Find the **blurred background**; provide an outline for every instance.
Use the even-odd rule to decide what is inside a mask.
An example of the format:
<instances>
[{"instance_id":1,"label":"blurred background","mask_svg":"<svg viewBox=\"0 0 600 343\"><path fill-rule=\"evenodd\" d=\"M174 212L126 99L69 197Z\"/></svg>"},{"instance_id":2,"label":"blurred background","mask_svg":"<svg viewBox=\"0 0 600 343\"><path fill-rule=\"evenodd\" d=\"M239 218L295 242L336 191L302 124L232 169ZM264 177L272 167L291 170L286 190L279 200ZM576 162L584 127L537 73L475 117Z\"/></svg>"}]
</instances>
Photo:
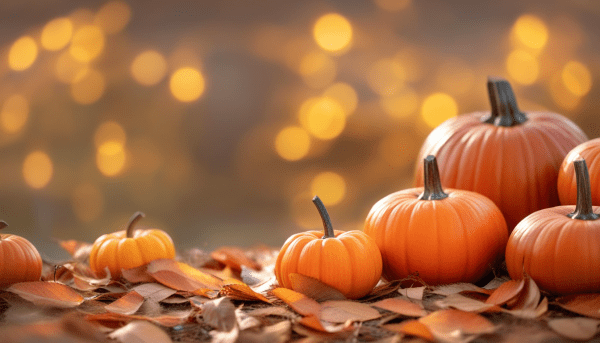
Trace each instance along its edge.
<instances>
[{"instance_id":1,"label":"blurred background","mask_svg":"<svg viewBox=\"0 0 600 343\"><path fill-rule=\"evenodd\" d=\"M54 239L73 239L92 242L102 234L122 229L135 210L147 213L140 225L162 228L171 235L179 251L195 247L208 250L224 245L280 245L293 233L321 227L321 221L310 199L317 193L327 206L335 229L360 229L371 206L388 193L411 187L416 155L428 132L445 120L458 114L489 109L486 86L487 76L503 76L512 83L521 109L558 112L572 119L592 138L600 136L597 116L600 109L600 3L592 0L518 1L367 0L289 1L125 1L9 0L0 2L0 218L11 225L4 232L19 234L32 241L47 258L64 257Z\"/></svg>"}]
</instances>

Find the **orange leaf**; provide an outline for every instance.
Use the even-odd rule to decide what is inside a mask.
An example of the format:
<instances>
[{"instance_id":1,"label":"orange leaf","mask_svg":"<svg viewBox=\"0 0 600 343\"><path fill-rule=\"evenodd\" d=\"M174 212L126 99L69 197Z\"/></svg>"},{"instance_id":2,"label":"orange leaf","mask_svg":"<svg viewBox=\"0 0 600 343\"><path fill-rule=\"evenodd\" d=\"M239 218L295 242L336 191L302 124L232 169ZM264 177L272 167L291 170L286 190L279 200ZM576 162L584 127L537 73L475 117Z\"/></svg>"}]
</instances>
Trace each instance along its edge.
<instances>
[{"instance_id":1,"label":"orange leaf","mask_svg":"<svg viewBox=\"0 0 600 343\"><path fill-rule=\"evenodd\" d=\"M228 266L233 270L240 272L242 271L242 265L252 269L259 271L262 269L262 266L253 260L249 258L245 255L244 251L236 247L222 247L215 251L211 252L210 256L215 260L220 262Z\"/></svg>"},{"instance_id":2,"label":"orange leaf","mask_svg":"<svg viewBox=\"0 0 600 343\"><path fill-rule=\"evenodd\" d=\"M453 309L446 309L444 310L439 310L419 319L420 322L426 325L435 337L443 340L460 338L464 334L481 334L494 332L496 328L489 320L477 314Z\"/></svg>"},{"instance_id":3,"label":"orange leaf","mask_svg":"<svg viewBox=\"0 0 600 343\"><path fill-rule=\"evenodd\" d=\"M186 322L192 311L183 311L176 315L171 312L171 314L154 317L139 315L129 315L109 312L97 314L92 314L86 315L85 319L89 321L96 322L107 327L115 328L120 327L124 324L136 320L142 320L149 321L162 326L169 327L180 325Z\"/></svg>"},{"instance_id":4,"label":"orange leaf","mask_svg":"<svg viewBox=\"0 0 600 343\"><path fill-rule=\"evenodd\" d=\"M556 299L556 304L565 309L575 313L589 317L600 319L600 293L591 293L589 294L583 294L569 295L561 297Z\"/></svg>"},{"instance_id":5,"label":"orange leaf","mask_svg":"<svg viewBox=\"0 0 600 343\"><path fill-rule=\"evenodd\" d=\"M406 316L413 317L419 317L423 316L427 314L425 310L420 305L404 299L400 298L388 298L371 304L371 306L380 308Z\"/></svg>"},{"instance_id":6,"label":"orange leaf","mask_svg":"<svg viewBox=\"0 0 600 343\"><path fill-rule=\"evenodd\" d=\"M589 340L596 335L600 321L594 319L582 317L575 318L561 318L548 321L548 326L559 334L569 339L583 341Z\"/></svg>"},{"instance_id":7,"label":"orange leaf","mask_svg":"<svg viewBox=\"0 0 600 343\"><path fill-rule=\"evenodd\" d=\"M105 307L107 311L116 313L125 314L132 314L136 312L140 307L144 301L144 297L135 291L130 291L130 292Z\"/></svg>"},{"instance_id":8,"label":"orange leaf","mask_svg":"<svg viewBox=\"0 0 600 343\"><path fill-rule=\"evenodd\" d=\"M126 280L132 283L153 282L156 280L152 276L147 273L147 265L143 265L141 266L129 269L121 269L122 277Z\"/></svg>"},{"instance_id":9,"label":"orange leaf","mask_svg":"<svg viewBox=\"0 0 600 343\"><path fill-rule=\"evenodd\" d=\"M288 305L295 311L300 314L306 316L310 315L314 315L318 317L321 309L321 305L314 300L302 294L289 289L283 288L275 288L272 292L275 296L283 301Z\"/></svg>"},{"instance_id":10,"label":"orange leaf","mask_svg":"<svg viewBox=\"0 0 600 343\"><path fill-rule=\"evenodd\" d=\"M220 290L219 295L229 297L235 300L258 301L262 301L267 303L271 303L266 297L252 290L248 285L244 284L232 284L226 285Z\"/></svg>"},{"instance_id":11,"label":"orange leaf","mask_svg":"<svg viewBox=\"0 0 600 343\"><path fill-rule=\"evenodd\" d=\"M147 266L147 273L164 285L177 290L192 292L199 289L219 290L222 285L222 280L216 277L198 270L184 263L169 259L159 259L150 262Z\"/></svg>"},{"instance_id":12,"label":"orange leaf","mask_svg":"<svg viewBox=\"0 0 600 343\"><path fill-rule=\"evenodd\" d=\"M83 261L88 258L91 251L92 244L85 242L78 241L74 240L58 240L59 245L72 256L75 260Z\"/></svg>"},{"instance_id":13,"label":"orange leaf","mask_svg":"<svg viewBox=\"0 0 600 343\"><path fill-rule=\"evenodd\" d=\"M347 298L338 290L324 283L317 279L297 273L289 273L289 279L292 285L292 289L320 302L330 300L346 300Z\"/></svg>"},{"instance_id":14,"label":"orange leaf","mask_svg":"<svg viewBox=\"0 0 600 343\"><path fill-rule=\"evenodd\" d=\"M308 315L310 316L303 317L299 322L303 325L314 330L326 333L336 333L344 331L351 331L354 329L350 321L343 324L333 324L324 322L320 320L317 316L313 315Z\"/></svg>"},{"instance_id":15,"label":"orange leaf","mask_svg":"<svg viewBox=\"0 0 600 343\"><path fill-rule=\"evenodd\" d=\"M516 298L520 293L523 289L525 285L525 280L521 279L522 280L510 280L500 285L490 296L484 303L490 304L497 305L502 305Z\"/></svg>"},{"instance_id":16,"label":"orange leaf","mask_svg":"<svg viewBox=\"0 0 600 343\"><path fill-rule=\"evenodd\" d=\"M422 338L429 341L436 341L433 335L427 326L417 320L408 320L400 323L394 324L388 324L381 326L384 328L391 331L398 332L403 334Z\"/></svg>"},{"instance_id":17,"label":"orange leaf","mask_svg":"<svg viewBox=\"0 0 600 343\"><path fill-rule=\"evenodd\" d=\"M14 293L27 300L32 302L37 305L42 306L49 306L63 308L68 308L75 307L81 304L85 299L71 288L62 284L53 282L37 281L25 282L13 284L6 290Z\"/></svg>"},{"instance_id":18,"label":"orange leaf","mask_svg":"<svg viewBox=\"0 0 600 343\"><path fill-rule=\"evenodd\" d=\"M379 311L366 304L353 301L328 301L321 304L321 308L320 319L326 321L336 323L343 323L347 321L367 321L381 317Z\"/></svg>"},{"instance_id":19,"label":"orange leaf","mask_svg":"<svg viewBox=\"0 0 600 343\"><path fill-rule=\"evenodd\" d=\"M159 302L167 298L176 293L175 290L162 285L157 283L143 283L131 289L139 294L144 298L152 300L152 301Z\"/></svg>"},{"instance_id":20,"label":"orange leaf","mask_svg":"<svg viewBox=\"0 0 600 343\"><path fill-rule=\"evenodd\" d=\"M167 333L158 327L146 321L133 321L125 326L112 332L108 336L112 339L114 339L124 343L134 342L139 343L170 343L172 341Z\"/></svg>"}]
</instances>

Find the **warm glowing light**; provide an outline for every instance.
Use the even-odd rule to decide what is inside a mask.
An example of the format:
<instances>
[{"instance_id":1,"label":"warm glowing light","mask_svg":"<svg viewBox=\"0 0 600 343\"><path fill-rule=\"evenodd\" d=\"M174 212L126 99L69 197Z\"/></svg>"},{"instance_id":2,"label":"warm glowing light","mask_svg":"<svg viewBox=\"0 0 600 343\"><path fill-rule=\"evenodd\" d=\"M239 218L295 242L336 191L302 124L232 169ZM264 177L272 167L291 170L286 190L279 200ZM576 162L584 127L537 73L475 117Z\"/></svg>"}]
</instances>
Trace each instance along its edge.
<instances>
[{"instance_id":1,"label":"warm glowing light","mask_svg":"<svg viewBox=\"0 0 600 343\"><path fill-rule=\"evenodd\" d=\"M205 81L199 70L189 67L179 69L172 74L170 81L170 88L171 92L176 99L183 102L190 102L199 98L204 91L205 85Z\"/></svg>"},{"instance_id":2,"label":"warm glowing light","mask_svg":"<svg viewBox=\"0 0 600 343\"><path fill-rule=\"evenodd\" d=\"M96 129L94 137L94 142L97 149L103 144L109 141L116 142L124 146L126 142L126 135L125 131L121 125L117 122L113 121L104 122Z\"/></svg>"},{"instance_id":3,"label":"warm glowing light","mask_svg":"<svg viewBox=\"0 0 600 343\"><path fill-rule=\"evenodd\" d=\"M325 50L330 51L339 51L347 47L350 43L352 39L352 27L349 21L344 17L335 13L330 13L319 18L315 24L313 30L313 36L318 45Z\"/></svg>"},{"instance_id":4,"label":"warm glowing light","mask_svg":"<svg viewBox=\"0 0 600 343\"><path fill-rule=\"evenodd\" d=\"M343 177L336 173L332 172L323 172L319 174L312 180L310 188L312 194L319 196L325 205L335 205L339 203L344 199L346 192L346 183Z\"/></svg>"},{"instance_id":5,"label":"warm glowing light","mask_svg":"<svg viewBox=\"0 0 600 343\"><path fill-rule=\"evenodd\" d=\"M91 183L82 183L74 189L71 195L71 202L73 211L79 220L83 222L90 222L99 218L103 211L104 203L104 198L100 189L95 185Z\"/></svg>"},{"instance_id":6,"label":"warm glowing light","mask_svg":"<svg viewBox=\"0 0 600 343\"><path fill-rule=\"evenodd\" d=\"M434 93L426 98L423 102L421 109L421 114L422 118L427 125L433 129L448 119L458 115L458 107L456 102L450 95L443 93Z\"/></svg>"},{"instance_id":7,"label":"warm glowing light","mask_svg":"<svg viewBox=\"0 0 600 343\"><path fill-rule=\"evenodd\" d=\"M86 105L91 104L99 100L103 95L105 88L105 77L98 71L91 69L89 69L82 78L75 82L71 86L71 96L75 102Z\"/></svg>"},{"instance_id":8,"label":"warm glowing light","mask_svg":"<svg viewBox=\"0 0 600 343\"><path fill-rule=\"evenodd\" d=\"M343 107L346 114L348 115L354 112L357 106L358 102L358 96L353 87L347 84L339 82L329 87L324 91L323 96L328 97L336 101Z\"/></svg>"},{"instance_id":9,"label":"warm glowing light","mask_svg":"<svg viewBox=\"0 0 600 343\"><path fill-rule=\"evenodd\" d=\"M123 170L126 160L126 155L124 145L116 141L107 141L98 147L96 157L96 164L101 173L106 176L116 176Z\"/></svg>"},{"instance_id":10,"label":"warm glowing light","mask_svg":"<svg viewBox=\"0 0 600 343\"><path fill-rule=\"evenodd\" d=\"M376 94L388 96L394 94L404 85L405 77L405 72L403 68L396 60L386 58L377 61L369 67L367 78L368 84Z\"/></svg>"},{"instance_id":11,"label":"warm glowing light","mask_svg":"<svg viewBox=\"0 0 600 343\"><path fill-rule=\"evenodd\" d=\"M27 122L29 114L29 106L28 101L22 94L14 94L5 100L0 113L0 124L3 130L8 133L15 133L21 130Z\"/></svg>"},{"instance_id":12,"label":"warm glowing light","mask_svg":"<svg viewBox=\"0 0 600 343\"><path fill-rule=\"evenodd\" d=\"M306 118L300 122L309 133L319 139L328 140L337 137L344 129L346 121L346 116L341 105L331 98L324 97L314 102L306 112Z\"/></svg>"},{"instance_id":13,"label":"warm glowing light","mask_svg":"<svg viewBox=\"0 0 600 343\"><path fill-rule=\"evenodd\" d=\"M580 103L581 97L574 94L568 89L564 81L561 73L556 73L551 79L549 85L551 95L554 102L564 110L575 110Z\"/></svg>"},{"instance_id":14,"label":"warm glowing light","mask_svg":"<svg viewBox=\"0 0 600 343\"><path fill-rule=\"evenodd\" d=\"M104 48L105 40L103 31L98 26L92 25L85 25L79 29L74 33L69 51L76 60L83 62L88 62L98 57Z\"/></svg>"},{"instance_id":15,"label":"warm glowing light","mask_svg":"<svg viewBox=\"0 0 600 343\"><path fill-rule=\"evenodd\" d=\"M419 102L418 104L419 99L417 93L412 90L407 89L398 94L387 97L382 97L380 100L380 105L385 112L389 115L393 117L400 118L404 118L409 116L414 113L418 110Z\"/></svg>"},{"instance_id":16,"label":"warm glowing light","mask_svg":"<svg viewBox=\"0 0 600 343\"><path fill-rule=\"evenodd\" d=\"M548 39L548 30L545 23L541 19L536 16L527 14L519 17L513 27L513 32L520 43L530 48L539 49L543 48L546 44Z\"/></svg>"},{"instance_id":17,"label":"warm glowing light","mask_svg":"<svg viewBox=\"0 0 600 343\"><path fill-rule=\"evenodd\" d=\"M410 0L374 0L375 4L380 8L387 11L394 12L399 11L405 9L410 5L412 1Z\"/></svg>"},{"instance_id":18,"label":"warm glowing light","mask_svg":"<svg viewBox=\"0 0 600 343\"><path fill-rule=\"evenodd\" d=\"M110 1L102 6L97 13L94 19L94 24L100 27L108 34L114 34L123 30L130 20L131 14L131 9L125 2L119 1Z\"/></svg>"},{"instance_id":19,"label":"warm glowing light","mask_svg":"<svg viewBox=\"0 0 600 343\"><path fill-rule=\"evenodd\" d=\"M310 147L310 135L302 128L293 126L289 126L281 130L277 135L275 139L275 149L279 156L286 160L291 161L299 160L306 156Z\"/></svg>"},{"instance_id":20,"label":"warm glowing light","mask_svg":"<svg viewBox=\"0 0 600 343\"><path fill-rule=\"evenodd\" d=\"M147 86L155 85L162 80L166 73L167 69L167 62L163 55L156 51L152 50L148 50L143 52L136 56L131 66L131 74L136 81L142 85Z\"/></svg>"},{"instance_id":21,"label":"warm glowing light","mask_svg":"<svg viewBox=\"0 0 600 343\"><path fill-rule=\"evenodd\" d=\"M566 88L572 93L576 96L581 97L587 94L591 90L592 82L592 76L590 71L585 65L580 62L576 61L569 61L564 67L561 74L562 80Z\"/></svg>"},{"instance_id":22,"label":"warm glowing light","mask_svg":"<svg viewBox=\"0 0 600 343\"><path fill-rule=\"evenodd\" d=\"M506 68L509 75L516 82L525 85L533 84L537 80L539 73L539 64L536 58L531 54L523 50L515 50L508 55L506 62Z\"/></svg>"},{"instance_id":23,"label":"warm glowing light","mask_svg":"<svg viewBox=\"0 0 600 343\"><path fill-rule=\"evenodd\" d=\"M332 83L335 79L337 72L336 64L330 56L318 51L314 51L307 54L301 59L300 64L299 72L302 76L306 84L313 88L322 88Z\"/></svg>"},{"instance_id":24,"label":"warm glowing light","mask_svg":"<svg viewBox=\"0 0 600 343\"><path fill-rule=\"evenodd\" d=\"M73 32L73 24L71 20L67 18L56 18L47 23L44 27L41 34L41 45L47 50L54 51L59 50L63 48L70 42Z\"/></svg>"},{"instance_id":25,"label":"warm glowing light","mask_svg":"<svg viewBox=\"0 0 600 343\"><path fill-rule=\"evenodd\" d=\"M35 189L39 189L45 187L51 180L53 173L53 165L51 159L45 152L39 151L34 151L27 155L24 161L22 170L25 182L31 187Z\"/></svg>"},{"instance_id":26,"label":"warm glowing light","mask_svg":"<svg viewBox=\"0 0 600 343\"><path fill-rule=\"evenodd\" d=\"M77 60L67 51L65 51L61 54L60 54L56 62L54 71L57 78L60 81L67 84L71 84L80 80L85 76L89 69L87 64Z\"/></svg>"},{"instance_id":27,"label":"warm glowing light","mask_svg":"<svg viewBox=\"0 0 600 343\"><path fill-rule=\"evenodd\" d=\"M23 36L14 42L9 51L8 57L9 67L16 71L21 71L29 68L35 61L37 57L38 53L38 49L37 45L35 41L32 37L28 36Z\"/></svg>"}]
</instances>

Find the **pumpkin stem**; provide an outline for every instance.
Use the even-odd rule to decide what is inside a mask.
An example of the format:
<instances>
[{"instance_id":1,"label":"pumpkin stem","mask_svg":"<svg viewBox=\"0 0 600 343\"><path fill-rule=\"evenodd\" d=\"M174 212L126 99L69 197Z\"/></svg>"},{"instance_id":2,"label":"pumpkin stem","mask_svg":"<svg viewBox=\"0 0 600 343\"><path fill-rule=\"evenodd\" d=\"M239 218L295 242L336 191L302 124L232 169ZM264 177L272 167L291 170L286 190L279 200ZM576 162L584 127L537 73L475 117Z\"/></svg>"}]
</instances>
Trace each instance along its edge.
<instances>
[{"instance_id":1,"label":"pumpkin stem","mask_svg":"<svg viewBox=\"0 0 600 343\"><path fill-rule=\"evenodd\" d=\"M511 86L506 79L496 78L488 77L488 89L491 106L491 116L481 119L486 123L498 126L509 127L518 125L528 120L527 116L519 110L514 93Z\"/></svg>"},{"instance_id":2,"label":"pumpkin stem","mask_svg":"<svg viewBox=\"0 0 600 343\"><path fill-rule=\"evenodd\" d=\"M143 213L138 211L133 214L128 223L126 233L126 237L128 238L132 238L135 230L135 226L138 221L142 219L146 215Z\"/></svg>"},{"instance_id":3,"label":"pumpkin stem","mask_svg":"<svg viewBox=\"0 0 600 343\"><path fill-rule=\"evenodd\" d=\"M324 228L324 234L323 239L336 237L335 236L334 232L329 215L323 203L319 197L315 196L312 201L314 203L318 210L322 220Z\"/></svg>"},{"instance_id":4,"label":"pumpkin stem","mask_svg":"<svg viewBox=\"0 0 600 343\"><path fill-rule=\"evenodd\" d=\"M0 230L1 230L7 227L9 225L4 221L0 220ZM0 235L0 240L2 240L1 236Z\"/></svg>"},{"instance_id":5,"label":"pumpkin stem","mask_svg":"<svg viewBox=\"0 0 600 343\"><path fill-rule=\"evenodd\" d=\"M577 199L575 211L567 215L569 217L573 219L586 220L597 220L600 216L593 212L589 173L585 159L581 159L574 162L574 166L576 175L577 191Z\"/></svg>"},{"instance_id":6,"label":"pumpkin stem","mask_svg":"<svg viewBox=\"0 0 600 343\"><path fill-rule=\"evenodd\" d=\"M443 190L441 184L437 162L435 156L429 154L424 160L424 189L423 193L419 196L418 200L439 200L449 197Z\"/></svg>"}]
</instances>

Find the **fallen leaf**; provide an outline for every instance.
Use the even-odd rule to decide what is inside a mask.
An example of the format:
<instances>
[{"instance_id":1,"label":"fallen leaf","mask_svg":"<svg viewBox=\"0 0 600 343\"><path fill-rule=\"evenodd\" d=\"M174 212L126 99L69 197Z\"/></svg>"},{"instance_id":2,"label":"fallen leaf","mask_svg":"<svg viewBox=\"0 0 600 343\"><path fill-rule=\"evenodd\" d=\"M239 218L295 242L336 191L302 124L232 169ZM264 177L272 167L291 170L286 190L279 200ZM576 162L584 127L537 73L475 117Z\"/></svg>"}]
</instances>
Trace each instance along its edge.
<instances>
[{"instance_id":1,"label":"fallen leaf","mask_svg":"<svg viewBox=\"0 0 600 343\"><path fill-rule=\"evenodd\" d=\"M417 320L408 320L400 323L390 324L383 325L382 327L388 330L400 333L407 335L421 338L431 342L435 341L435 338L429 329L426 325Z\"/></svg>"},{"instance_id":2,"label":"fallen leaf","mask_svg":"<svg viewBox=\"0 0 600 343\"><path fill-rule=\"evenodd\" d=\"M168 343L172 341L166 332L158 327L146 321L134 321L114 331L108 335L112 339L114 339L124 343Z\"/></svg>"},{"instance_id":3,"label":"fallen leaf","mask_svg":"<svg viewBox=\"0 0 600 343\"><path fill-rule=\"evenodd\" d=\"M59 245L66 251L76 260L80 261L84 261L88 258L92 248L92 244L75 240L58 240Z\"/></svg>"},{"instance_id":4,"label":"fallen leaf","mask_svg":"<svg viewBox=\"0 0 600 343\"><path fill-rule=\"evenodd\" d=\"M347 298L338 290L324 283L317 279L297 273L289 273L289 279L292 285L292 289L309 297L319 302L330 300L346 300Z\"/></svg>"},{"instance_id":5,"label":"fallen leaf","mask_svg":"<svg viewBox=\"0 0 600 343\"><path fill-rule=\"evenodd\" d=\"M399 288L400 290L403 280L403 279L399 280L393 280L395 281L385 283L375 287L370 293L360 300L367 301L376 299L397 291Z\"/></svg>"},{"instance_id":6,"label":"fallen leaf","mask_svg":"<svg viewBox=\"0 0 600 343\"><path fill-rule=\"evenodd\" d=\"M506 304L509 308L508 313L518 317L532 319L541 315L547 311L547 298L544 302L540 303L541 295L540 291L534 280L527 276L523 279L525 284L523 288L516 299L510 301Z\"/></svg>"},{"instance_id":7,"label":"fallen leaf","mask_svg":"<svg viewBox=\"0 0 600 343\"><path fill-rule=\"evenodd\" d=\"M209 333L210 334L212 338L211 342L214 343L234 343L238 341L239 335L240 332L238 327L236 326L230 331L222 331L214 330Z\"/></svg>"},{"instance_id":8,"label":"fallen leaf","mask_svg":"<svg viewBox=\"0 0 600 343\"><path fill-rule=\"evenodd\" d=\"M308 315L310 316L303 317L299 322L303 325L307 327L320 332L329 333L336 333L352 331L354 330L354 328L351 321L348 321L342 324L334 324L320 320L317 316L313 315Z\"/></svg>"},{"instance_id":9,"label":"fallen leaf","mask_svg":"<svg viewBox=\"0 0 600 343\"><path fill-rule=\"evenodd\" d=\"M573 340L585 341L594 337L598 331L599 320L582 317L578 317L574 318L565 318L553 319L548 321L548 326L560 335Z\"/></svg>"},{"instance_id":10,"label":"fallen leaf","mask_svg":"<svg viewBox=\"0 0 600 343\"><path fill-rule=\"evenodd\" d=\"M247 312L247 314L255 317L274 316L283 317L289 319L293 319L297 317L297 315L283 307L274 306L265 307L253 310Z\"/></svg>"},{"instance_id":11,"label":"fallen leaf","mask_svg":"<svg viewBox=\"0 0 600 343\"><path fill-rule=\"evenodd\" d=\"M564 296L557 298L555 304L565 309L575 313L589 317L600 319L600 293L591 293L589 294L582 294L570 295Z\"/></svg>"},{"instance_id":12,"label":"fallen leaf","mask_svg":"<svg viewBox=\"0 0 600 343\"><path fill-rule=\"evenodd\" d=\"M106 306L105 305L105 309L110 312L124 314L134 314L140 307L144 301L144 297L135 291L132 290L128 293L117 300Z\"/></svg>"},{"instance_id":13,"label":"fallen leaf","mask_svg":"<svg viewBox=\"0 0 600 343\"><path fill-rule=\"evenodd\" d=\"M444 340L460 339L463 334L478 334L493 333L496 328L489 320L482 316L474 313L453 309L439 310L417 320L426 325L434 336L439 339Z\"/></svg>"},{"instance_id":14,"label":"fallen leaf","mask_svg":"<svg viewBox=\"0 0 600 343\"><path fill-rule=\"evenodd\" d=\"M238 326L241 331L261 326L262 322L258 319L243 312L241 308L239 308L235 310L235 314L237 321Z\"/></svg>"},{"instance_id":15,"label":"fallen leaf","mask_svg":"<svg viewBox=\"0 0 600 343\"><path fill-rule=\"evenodd\" d=\"M381 314L377 310L366 304L353 301L327 301L321 304L320 320L336 323L343 323L349 321L367 321L381 317Z\"/></svg>"},{"instance_id":16,"label":"fallen leaf","mask_svg":"<svg viewBox=\"0 0 600 343\"><path fill-rule=\"evenodd\" d=\"M142 320L151 322L166 327L174 327L182 324L187 321L193 310L187 310L189 311L171 312L167 315L161 315L152 317L145 315L129 315L109 312L97 314L92 314L86 315L85 319L92 322L96 322L106 327L117 328L123 326L123 325L135 320Z\"/></svg>"},{"instance_id":17,"label":"fallen leaf","mask_svg":"<svg viewBox=\"0 0 600 343\"><path fill-rule=\"evenodd\" d=\"M132 290L136 292L144 298L149 299L156 302L159 302L167 298L176 293L176 290L165 286L161 284L156 283L147 283L141 284L132 288Z\"/></svg>"},{"instance_id":18,"label":"fallen leaf","mask_svg":"<svg viewBox=\"0 0 600 343\"><path fill-rule=\"evenodd\" d=\"M321 305L313 299L309 298L303 294L297 292L289 289L283 288L275 288L272 292L275 296L283 301L295 311L300 314L305 316L312 315L319 316Z\"/></svg>"},{"instance_id":19,"label":"fallen leaf","mask_svg":"<svg viewBox=\"0 0 600 343\"><path fill-rule=\"evenodd\" d=\"M479 313L488 311L492 310L496 311L500 311L499 307L493 304L489 304L470 298L464 296L459 293L449 295L443 299L435 301L434 304L439 307L443 309L448 308L452 308L468 312L472 312Z\"/></svg>"},{"instance_id":20,"label":"fallen leaf","mask_svg":"<svg viewBox=\"0 0 600 343\"><path fill-rule=\"evenodd\" d=\"M470 283L456 283L452 284L441 285L437 286L431 290L431 293L448 296L449 295L459 293L465 291L472 291L481 293L486 294L491 294L493 291L482 288Z\"/></svg>"},{"instance_id":21,"label":"fallen leaf","mask_svg":"<svg viewBox=\"0 0 600 343\"><path fill-rule=\"evenodd\" d=\"M253 269L249 268L245 266L242 266L242 270L240 274L242 281L250 286L258 285L268 280L274 276L274 271L275 263L267 265L264 265L261 271L257 271Z\"/></svg>"},{"instance_id":22,"label":"fallen leaf","mask_svg":"<svg viewBox=\"0 0 600 343\"><path fill-rule=\"evenodd\" d=\"M426 287L422 286L420 287L404 288L398 289L398 293L408 298L417 300L421 300L423 299L424 291Z\"/></svg>"},{"instance_id":23,"label":"fallen leaf","mask_svg":"<svg viewBox=\"0 0 600 343\"><path fill-rule=\"evenodd\" d=\"M489 297L486 301L487 304L499 305L503 305L517 298L525 286L525 279L519 280L510 280L500 285Z\"/></svg>"},{"instance_id":24,"label":"fallen leaf","mask_svg":"<svg viewBox=\"0 0 600 343\"><path fill-rule=\"evenodd\" d=\"M426 315L427 313L422 307L421 305L412 302L398 297L399 298L389 298L370 304L372 306L380 308L396 313L411 317L420 317Z\"/></svg>"},{"instance_id":25,"label":"fallen leaf","mask_svg":"<svg viewBox=\"0 0 600 343\"><path fill-rule=\"evenodd\" d=\"M281 343L286 342L290 339L291 335L291 323L288 321L281 321L281 322L268 326L259 332L247 331L243 331L239 333L238 341L246 343L259 343L266 342Z\"/></svg>"},{"instance_id":26,"label":"fallen leaf","mask_svg":"<svg viewBox=\"0 0 600 343\"><path fill-rule=\"evenodd\" d=\"M214 259L230 267L233 271L241 272L243 266L259 271L262 269L262 266L253 260L249 258L245 255L244 251L236 247L222 247L217 250L211 252L210 256Z\"/></svg>"},{"instance_id":27,"label":"fallen leaf","mask_svg":"<svg viewBox=\"0 0 600 343\"><path fill-rule=\"evenodd\" d=\"M235 300L256 301L262 301L267 303L271 303L266 297L252 290L248 285L241 283L224 285L219 292L219 296L226 296L231 298Z\"/></svg>"},{"instance_id":28,"label":"fallen leaf","mask_svg":"<svg viewBox=\"0 0 600 343\"><path fill-rule=\"evenodd\" d=\"M222 280L211 275L200 271L184 263L169 259L159 259L150 262L147 266L147 273L159 282L164 285L177 290L181 290L191 292L201 289L218 290L222 288Z\"/></svg>"},{"instance_id":29,"label":"fallen leaf","mask_svg":"<svg viewBox=\"0 0 600 343\"><path fill-rule=\"evenodd\" d=\"M213 327L218 331L229 332L237 326L237 320L235 312L236 308L231 302L229 298L224 297L207 302L202 305L202 317L205 323Z\"/></svg>"},{"instance_id":30,"label":"fallen leaf","mask_svg":"<svg viewBox=\"0 0 600 343\"><path fill-rule=\"evenodd\" d=\"M47 306L63 308L70 308L75 307L82 303L84 299L81 295L68 286L59 283L43 281L34 281L30 282L17 283L12 285L5 290L12 292L33 303L40 306Z\"/></svg>"},{"instance_id":31,"label":"fallen leaf","mask_svg":"<svg viewBox=\"0 0 600 343\"><path fill-rule=\"evenodd\" d=\"M155 282L155 280L152 276L147 273L147 264L141 266L129 269L121 269L122 277L131 283L138 283Z\"/></svg>"}]
</instances>

